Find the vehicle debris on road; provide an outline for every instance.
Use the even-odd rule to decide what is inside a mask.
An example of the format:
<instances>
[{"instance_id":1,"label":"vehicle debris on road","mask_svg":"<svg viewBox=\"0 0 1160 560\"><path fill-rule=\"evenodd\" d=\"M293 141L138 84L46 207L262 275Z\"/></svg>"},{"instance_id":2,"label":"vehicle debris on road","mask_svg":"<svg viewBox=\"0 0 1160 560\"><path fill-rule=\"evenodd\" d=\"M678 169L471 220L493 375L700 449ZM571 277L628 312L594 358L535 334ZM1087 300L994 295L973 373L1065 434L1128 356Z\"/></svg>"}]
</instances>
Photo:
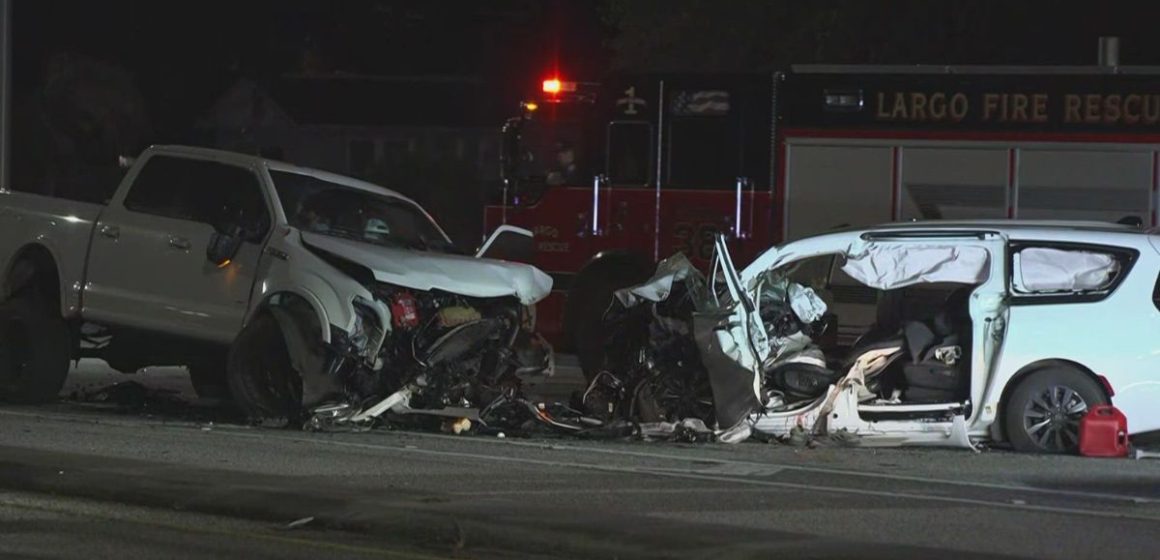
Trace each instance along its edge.
<instances>
[{"instance_id":1,"label":"vehicle debris on road","mask_svg":"<svg viewBox=\"0 0 1160 560\"><path fill-rule=\"evenodd\" d=\"M998 221L907 223L827 233L772 248L738 271L722 235L715 238L711 268L702 273L680 254L660 262L652 278L619 291L594 331L606 337L603 368L588 368L585 389L567 403L535 403L523 392L526 379L553 375L553 348L535 332L535 305L552 292L552 277L530 264L532 231L501 225L475 253L460 251L423 207L397 193L360 180L244 154L178 146L153 146L135 160L111 199L100 204L6 191L0 194L10 220L0 221L0 266L9 271L0 288L0 398L29 404L59 396L72 359L99 358L123 373L151 366L186 366L198 397L229 400L256 424L314 429L367 429L379 421L458 433L519 434L541 428L584 437L692 438L727 442L792 437L796 431L870 445L946 445L974 449L978 444L1004 440L1020 451L1074 452L1079 421L1086 411L1115 401L1135 432L1160 430L1160 416L1152 406L1160 357L1153 334L1160 330L1160 234L1111 223ZM140 390L127 384L112 398L141 402ZM1091 332L1116 342L1093 343Z\"/></svg>"}]
</instances>

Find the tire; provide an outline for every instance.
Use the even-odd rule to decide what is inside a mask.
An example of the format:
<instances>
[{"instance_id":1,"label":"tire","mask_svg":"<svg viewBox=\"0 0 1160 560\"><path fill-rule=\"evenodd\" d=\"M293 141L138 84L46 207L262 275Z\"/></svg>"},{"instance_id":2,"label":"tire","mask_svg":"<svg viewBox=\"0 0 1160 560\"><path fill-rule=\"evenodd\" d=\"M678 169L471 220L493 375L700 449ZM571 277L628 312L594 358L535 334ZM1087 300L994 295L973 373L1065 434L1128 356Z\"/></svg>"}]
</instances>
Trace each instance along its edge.
<instances>
[{"instance_id":1,"label":"tire","mask_svg":"<svg viewBox=\"0 0 1160 560\"><path fill-rule=\"evenodd\" d=\"M201 399L229 400L231 396L227 372L227 353L211 354L191 362L187 367L195 394Z\"/></svg>"},{"instance_id":2,"label":"tire","mask_svg":"<svg viewBox=\"0 0 1160 560\"><path fill-rule=\"evenodd\" d=\"M299 374L293 370L280 324L270 315L263 313L256 316L239 334L229 353L227 368L227 376L230 393L235 404L252 420L275 423L294 423L301 419L302 386Z\"/></svg>"},{"instance_id":3,"label":"tire","mask_svg":"<svg viewBox=\"0 0 1160 560\"><path fill-rule=\"evenodd\" d=\"M45 302L31 295L22 295L0 305L0 398L9 402L28 404L48 402L57 399L67 377L72 351L72 341L70 331L64 319Z\"/></svg>"},{"instance_id":4,"label":"tire","mask_svg":"<svg viewBox=\"0 0 1160 560\"><path fill-rule=\"evenodd\" d=\"M605 329L603 324L604 314L613 300L613 294L616 290L648 280L649 272L642 267L628 262L611 262L585 272L577 277L577 285L569 292L566 311L567 326L581 369L589 382L599 373L604 364Z\"/></svg>"},{"instance_id":5,"label":"tire","mask_svg":"<svg viewBox=\"0 0 1160 560\"><path fill-rule=\"evenodd\" d=\"M1102 388L1086 374L1071 368L1055 366L1035 372L1020 382L1010 395L1004 407L1003 421L1007 436L1015 450L1022 452L1056 454L1077 452L1078 447L1078 426L1083 414L1094 405L1107 404L1108 399Z\"/></svg>"}]
</instances>

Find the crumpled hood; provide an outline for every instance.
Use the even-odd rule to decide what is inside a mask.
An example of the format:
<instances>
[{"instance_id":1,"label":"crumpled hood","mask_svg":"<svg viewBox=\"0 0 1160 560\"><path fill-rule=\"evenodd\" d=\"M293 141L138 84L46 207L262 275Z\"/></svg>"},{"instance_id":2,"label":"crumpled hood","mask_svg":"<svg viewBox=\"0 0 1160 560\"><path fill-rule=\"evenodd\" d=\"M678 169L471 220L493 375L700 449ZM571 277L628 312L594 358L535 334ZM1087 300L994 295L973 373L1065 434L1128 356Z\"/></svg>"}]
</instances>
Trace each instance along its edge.
<instances>
[{"instance_id":1,"label":"crumpled hood","mask_svg":"<svg viewBox=\"0 0 1160 560\"><path fill-rule=\"evenodd\" d=\"M552 278L537 268L530 265L474 257L387 247L308 232L300 232L304 243L367 267L378 281L422 291L437 289L469 297L496 297L515 296L525 305L533 304L547 296L552 287Z\"/></svg>"}]
</instances>

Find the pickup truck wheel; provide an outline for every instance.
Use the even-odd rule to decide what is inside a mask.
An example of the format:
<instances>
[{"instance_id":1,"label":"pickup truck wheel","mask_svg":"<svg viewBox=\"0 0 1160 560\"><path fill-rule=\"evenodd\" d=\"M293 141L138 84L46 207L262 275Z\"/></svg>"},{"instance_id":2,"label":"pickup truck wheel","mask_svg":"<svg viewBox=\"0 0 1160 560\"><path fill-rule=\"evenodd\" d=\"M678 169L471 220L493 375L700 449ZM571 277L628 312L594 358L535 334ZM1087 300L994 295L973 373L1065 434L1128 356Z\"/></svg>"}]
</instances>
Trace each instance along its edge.
<instances>
[{"instance_id":1,"label":"pickup truck wheel","mask_svg":"<svg viewBox=\"0 0 1160 560\"><path fill-rule=\"evenodd\" d=\"M68 327L63 318L53 311L48 304L33 296L21 296L0 304L0 398L10 402L25 403L38 403L52 401L58 396L68 375L71 355L71 337Z\"/></svg>"},{"instance_id":2,"label":"pickup truck wheel","mask_svg":"<svg viewBox=\"0 0 1160 560\"><path fill-rule=\"evenodd\" d=\"M269 314L259 314L239 334L229 354L227 370L228 384L234 401L251 419L267 422L292 423L298 420L301 412L302 389L300 376L292 368L285 340L278 322Z\"/></svg>"},{"instance_id":3,"label":"pickup truck wheel","mask_svg":"<svg viewBox=\"0 0 1160 560\"><path fill-rule=\"evenodd\" d=\"M197 396L204 399L228 400L230 396L229 384L227 374L227 363L226 356L224 355L202 358L194 361L188 365L191 383Z\"/></svg>"}]
</instances>

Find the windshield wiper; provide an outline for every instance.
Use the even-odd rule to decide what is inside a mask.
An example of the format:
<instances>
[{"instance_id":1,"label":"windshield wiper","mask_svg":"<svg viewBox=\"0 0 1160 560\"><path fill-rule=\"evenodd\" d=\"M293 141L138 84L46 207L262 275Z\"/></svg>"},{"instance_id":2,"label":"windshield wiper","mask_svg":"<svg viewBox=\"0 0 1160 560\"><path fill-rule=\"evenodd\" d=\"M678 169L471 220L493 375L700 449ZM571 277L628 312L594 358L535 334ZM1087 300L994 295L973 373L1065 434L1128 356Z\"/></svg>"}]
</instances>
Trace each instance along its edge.
<instances>
[{"instance_id":1,"label":"windshield wiper","mask_svg":"<svg viewBox=\"0 0 1160 560\"><path fill-rule=\"evenodd\" d=\"M320 233L366 243L377 244L422 251L429 251L433 248L447 252L459 252L453 243L439 239L433 243L422 236L417 239L405 238L393 236L369 237L360 231L347 228L335 227L330 227L325 231L314 231L314 233Z\"/></svg>"},{"instance_id":2,"label":"windshield wiper","mask_svg":"<svg viewBox=\"0 0 1160 560\"><path fill-rule=\"evenodd\" d=\"M396 240L410 248L423 251L429 251L430 249L429 245L425 241L421 239L417 240L411 239L401 239Z\"/></svg>"},{"instance_id":3,"label":"windshield wiper","mask_svg":"<svg viewBox=\"0 0 1160 560\"><path fill-rule=\"evenodd\" d=\"M433 249L452 254L466 255L470 253L464 251L457 246L452 242L440 237L433 240L429 240L424 236L420 235L420 240L425 246L427 250Z\"/></svg>"},{"instance_id":4,"label":"windshield wiper","mask_svg":"<svg viewBox=\"0 0 1160 560\"><path fill-rule=\"evenodd\" d=\"M357 241L365 241L364 237L359 233L353 230L337 227L329 227L323 231L314 231L314 233L318 233L326 235L331 235L336 237L340 237Z\"/></svg>"}]
</instances>

